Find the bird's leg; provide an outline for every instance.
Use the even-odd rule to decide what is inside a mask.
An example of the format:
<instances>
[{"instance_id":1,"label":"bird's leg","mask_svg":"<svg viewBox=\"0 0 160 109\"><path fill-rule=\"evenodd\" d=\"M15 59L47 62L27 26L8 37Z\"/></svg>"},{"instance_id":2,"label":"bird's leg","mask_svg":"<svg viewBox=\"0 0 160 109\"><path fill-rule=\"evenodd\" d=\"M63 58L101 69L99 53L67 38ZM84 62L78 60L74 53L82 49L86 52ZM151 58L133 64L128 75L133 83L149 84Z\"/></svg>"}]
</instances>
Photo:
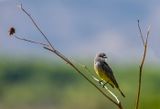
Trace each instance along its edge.
<instances>
[{"instance_id":1,"label":"bird's leg","mask_svg":"<svg viewBox=\"0 0 160 109\"><path fill-rule=\"evenodd\" d=\"M103 84L103 88L106 87L104 86L110 82L108 81Z\"/></svg>"},{"instance_id":2,"label":"bird's leg","mask_svg":"<svg viewBox=\"0 0 160 109\"><path fill-rule=\"evenodd\" d=\"M103 80L99 80L99 81L100 86L103 82Z\"/></svg>"}]
</instances>

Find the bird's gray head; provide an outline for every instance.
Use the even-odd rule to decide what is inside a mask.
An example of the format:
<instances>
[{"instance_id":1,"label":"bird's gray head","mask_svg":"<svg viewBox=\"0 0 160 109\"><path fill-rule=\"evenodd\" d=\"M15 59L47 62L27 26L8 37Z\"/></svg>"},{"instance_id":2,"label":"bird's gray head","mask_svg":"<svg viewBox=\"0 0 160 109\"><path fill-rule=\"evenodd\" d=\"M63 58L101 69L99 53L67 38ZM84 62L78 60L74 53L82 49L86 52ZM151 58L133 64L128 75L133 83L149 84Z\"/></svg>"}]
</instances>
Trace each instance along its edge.
<instances>
[{"instance_id":1,"label":"bird's gray head","mask_svg":"<svg viewBox=\"0 0 160 109\"><path fill-rule=\"evenodd\" d=\"M106 54L104 53L101 53L97 54L97 57L105 59L106 58L107 58Z\"/></svg>"},{"instance_id":2,"label":"bird's gray head","mask_svg":"<svg viewBox=\"0 0 160 109\"><path fill-rule=\"evenodd\" d=\"M105 62L105 60L107 57L105 53L98 53L95 58L94 61L94 63L101 62Z\"/></svg>"}]
</instances>

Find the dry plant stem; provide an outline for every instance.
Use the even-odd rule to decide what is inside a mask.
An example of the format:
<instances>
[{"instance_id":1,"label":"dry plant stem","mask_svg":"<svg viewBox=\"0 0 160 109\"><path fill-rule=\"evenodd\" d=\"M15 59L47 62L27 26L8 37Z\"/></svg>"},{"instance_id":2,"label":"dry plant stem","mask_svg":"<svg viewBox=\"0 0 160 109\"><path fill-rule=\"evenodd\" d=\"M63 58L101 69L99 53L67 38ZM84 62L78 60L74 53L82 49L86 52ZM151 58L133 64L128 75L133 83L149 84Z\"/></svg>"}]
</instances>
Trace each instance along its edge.
<instances>
[{"instance_id":1,"label":"dry plant stem","mask_svg":"<svg viewBox=\"0 0 160 109\"><path fill-rule=\"evenodd\" d=\"M49 44L53 49L53 46L50 42L46 36L39 27L31 16L22 6L22 5L21 3L20 8L29 18L30 18L32 22L41 34L43 35L45 39Z\"/></svg>"},{"instance_id":2,"label":"dry plant stem","mask_svg":"<svg viewBox=\"0 0 160 109\"><path fill-rule=\"evenodd\" d=\"M23 12L30 18L32 22L35 26L45 39L49 45L51 47L48 47L44 46L44 49L46 49L54 53L59 57L66 62L73 68L82 76L91 84L98 90L107 98L113 103L117 106L120 108L118 109L123 109L121 104L119 104L116 102L102 91L99 87L95 86L97 85L95 84L82 73L73 63L72 65L72 62L68 59L61 53L57 50L55 49L46 36L39 27L36 23L32 17L22 6L22 3L20 7Z\"/></svg>"},{"instance_id":3,"label":"dry plant stem","mask_svg":"<svg viewBox=\"0 0 160 109\"><path fill-rule=\"evenodd\" d=\"M101 83L99 79L98 79L93 75L92 74L88 67L85 65L78 63L78 64L88 71L88 72L92 78L103 86L110 94L114 97L118 104L120 104L120 100L118 98L113 92L109 90L107 86L102 82ZM74 60L73 59L73 61L74 61ZM75 60L75 62L76 62L76 61Z\"/></svg>"},{"instance_id":4,"label":"dry plant stem","mask_svg":"<svg viewBox=\"0 0 160 109\"><path fill-rule=\"evenodd\" d=\"M137 21L138 23L138 27L141 38L143 46L145 45L145 43L142 31L140 25L139 20Z\"/></svg>"},{"instance_id":5,"label":"dry plant stem","mask_svg":"<svg viewBox=\"0 0 160 109\"><path fill-rule=\"evenodd\" d=\"M48 46L49 47L49 45L47 45L47 44L35 41L23 38L16 35L13 36L19 40L22 40L28 42L41 45L44 46Z\"/></svg>"},{"instance_id":6,"label":"dry plant stem","mask_svg":"<svg viewBox=\"0 0 160 109\"><path fill-rule=\"evenodd\" d=\"M58 51L54 49L54 50L51 49L47 47L44 47L44 49L46 49L54 53L66 62L70 65L81 75L90 83L98 90L107 98L112 102L120 108L118 109L123 109L121 103L118 103L116 102L102 91L99 87L98 88L96 84L95 84L82 73L74 64L71 64L73 63L68 60L65 59L67 58L63 58L65 57Z\"/></svg>"},{"instance_id":7,"label":"dry plant stem","mask_svg":"<svg viewBox=\"0 0 160 109\"><path fill-rule=\"evenodd\" d=\"M111 95L115 98L119 105L120 102L116 95L111 91L110 91L106 85L104 84L106 83L100 82L101 81L92 75L92 78L103 86Z\"/></svg>"},{"instance_id":8,"label":"dry plant stem","mask_svg":"<svg viewBox=\"0 0 160 109\"><path fill-rule=\"evenodd\" d=\"M142 59L139 69L139 78L138 91L137 96L136 105L135 109L139 109L139 105L141 90L141 84L142 76L143 68L146 56L147 52L148 41L148 37L150 32L150 26L147 32L147 36L145 42L144 41L143 35L141 31L141 29L139 23L139 19L138 21L138 26L141 36L144 47L144 50Z\"/></svg>"},{"instance_id":9,"label":"dry plant stem","mask_svg":"<svg viewBox=\"0 0 160 109\"><path fill-rule=\"evenodd\" d=\"M139 78L138 91L136 105L136 109L140 108L139 107L140 94L141 90L141 85L142 75L143 67L146 55L147 49L147 45L145 44L143 57L142 60L139 70Z\"/></svg>"}]
</instances>

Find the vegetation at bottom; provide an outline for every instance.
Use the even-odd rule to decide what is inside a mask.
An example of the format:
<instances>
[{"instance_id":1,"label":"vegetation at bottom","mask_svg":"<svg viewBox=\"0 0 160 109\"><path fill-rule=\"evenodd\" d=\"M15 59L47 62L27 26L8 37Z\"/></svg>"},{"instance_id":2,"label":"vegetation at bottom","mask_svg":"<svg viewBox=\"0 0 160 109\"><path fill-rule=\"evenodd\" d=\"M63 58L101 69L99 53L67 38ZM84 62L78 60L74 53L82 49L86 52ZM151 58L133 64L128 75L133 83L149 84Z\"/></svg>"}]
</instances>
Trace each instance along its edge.
<instances>
[{"instance_id":1,"label":"vegetation at bottom","mask_svg":"<svg viewBox=\"0 0 160 109\"><path fill-rule=\"evenodd\" d=\"M62 61L42 59L37 58L37 59L31 57L23 58L9 58L1 57L0 60L0 108L7 109L68 109L116 109L118 108L108 100L76 72L68 65ZM139 65L134 63L126 64L125 63L118 66L116 65L112 65L113 67L114 74L118 81L121 88L125 94L126 98L121 97L118 91L109 87L120 99L125 109L133 109L135 105L135 101L137 92L138 77L138 73ZM144 66L144 70L142 78L142 92L140 102L140 109L160 109L160 76L159 69L158 65L148 64ZM85 63L87 63L93 74L93 68L91 67L91 63L83 61ZM78 65L77 65L80 69L86 73L85 69Z\"/></svg>"}]
</instances>

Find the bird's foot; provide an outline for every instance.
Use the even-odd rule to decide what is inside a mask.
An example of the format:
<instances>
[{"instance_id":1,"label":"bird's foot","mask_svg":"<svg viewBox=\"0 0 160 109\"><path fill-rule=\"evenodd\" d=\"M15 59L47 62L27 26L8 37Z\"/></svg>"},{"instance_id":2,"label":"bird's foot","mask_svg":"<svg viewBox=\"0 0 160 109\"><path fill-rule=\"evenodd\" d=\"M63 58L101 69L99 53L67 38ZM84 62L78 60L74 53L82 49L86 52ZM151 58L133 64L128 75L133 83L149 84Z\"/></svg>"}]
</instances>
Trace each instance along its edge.
<instances>
[{"instance_id":1,"label":"bird's foot","mask_svg":"<svg viewBox=\"0 0 160 109\"><path fill-rule=\"evenodd\" d=\"M103 80L99 80L99 83L100 85L103 84Z\"/></svg>"},{"instance_id":2,"label":"bird's foot","mask_svg":"<svg viewBox=\"0 0 160 109\"><path fill-rule=\"evenodd\" d=\"M106 84L108 84L108 82L105 82L102 87L105 88Z\"/></svg>"},{"instance_id":3,"label":"bird's foot","mask_svg":"<svg viewBox=\"0 0 160 109\"><path fill-rule=\"evenodd\" d=\"M102 87L105 88L105 85L108 83L104 83Z\"/></svg>"}]
</instances>

